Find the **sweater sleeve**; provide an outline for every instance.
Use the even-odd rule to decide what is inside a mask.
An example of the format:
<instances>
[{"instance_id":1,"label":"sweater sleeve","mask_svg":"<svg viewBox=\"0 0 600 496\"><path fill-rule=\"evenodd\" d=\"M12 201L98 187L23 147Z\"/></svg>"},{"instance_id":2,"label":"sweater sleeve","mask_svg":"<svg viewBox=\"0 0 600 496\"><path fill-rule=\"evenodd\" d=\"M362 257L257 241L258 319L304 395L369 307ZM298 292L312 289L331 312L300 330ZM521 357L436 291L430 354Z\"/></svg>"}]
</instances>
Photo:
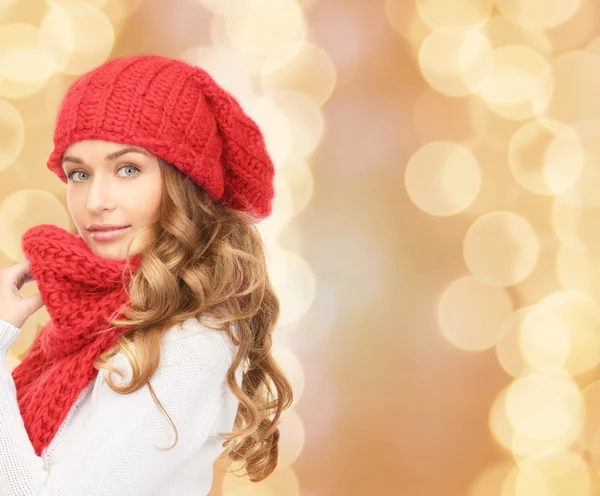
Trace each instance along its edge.
<instances>
[{"instance_id":1,"label":"sweater sleeve","mask_svg":"<svg viewBox=\"0 0 600 496\"><path fill-rule=\"evenodd\" d=\"M46 471L42 458L36 455L30 442L18 407L14 384L6 360L6 351L21 331L8 323L0 321L0 371L0 496L99 496L121 494L132 496L146 496L153 493L174 470L198 451L207 439L220 411L226 376L232 357L226 343L218 333L203 327L199 331L182 339L163 341L160 365L151 381L155 394L177 428L177 444L166 452L175 442L175 433L171 424L154 401L147 385L132 393L123 395L113 392L102 379L93 390L92 407L79 436L63 441L69 443L68 457ZM131 367L123 355L118 354L122 368L116 360L113 365L124 372L123 378L112 373L111 378L118 384L128 383L131 376Z\"/></svg>"}]
</instances>

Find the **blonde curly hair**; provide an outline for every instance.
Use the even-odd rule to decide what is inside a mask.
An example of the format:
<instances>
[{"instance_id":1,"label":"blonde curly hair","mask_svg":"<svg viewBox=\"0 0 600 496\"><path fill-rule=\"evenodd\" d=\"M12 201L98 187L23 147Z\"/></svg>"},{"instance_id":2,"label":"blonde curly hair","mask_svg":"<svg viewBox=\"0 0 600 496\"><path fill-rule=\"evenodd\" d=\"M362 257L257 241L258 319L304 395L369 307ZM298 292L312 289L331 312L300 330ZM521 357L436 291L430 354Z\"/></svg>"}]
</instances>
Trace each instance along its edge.
<instances>
[{"instance_id":1,"label":"blonde curly hair","mask_svg":"<svg viewBox=\"0 0 600 496\"><path fill-rule=\"evenodd\" d=\"M227 208L209 198L206 192L171 164L159 159L163 181L163 195L159 221L138 233L142 238L143 255L141 264L126 288L130 298L130 307L122 309L123 319L109 321L110 325L134 329L120 336L116 344L97 358L93 366L121 375L120 371L111 365L110 358L119 352L123 353L131 364L133 375L129 384L121 386L114 383L107 373L107 383L112 390L121 394L129 394L148 384L152 397L175 430L176 440L171 449L177 444L178 435L176 427L156 396L149 381L159 366L162 337L171 326L181 323L191 317L210 316L216 332L226 332L237 347L237 353L227 375L227 384L240 401L232 433L218 433L225 439L223 457L244 462L242 467L252 482L262 481L275 469L278 461L279 423L282 412L293 404L293 393L289 381L272 356L272 336L280 311L280 302L269 280L262 238L251 216L247 213ZM235 371L241 363L244 371L241 387L236 382Z\"/></svg>"}]
</instances>

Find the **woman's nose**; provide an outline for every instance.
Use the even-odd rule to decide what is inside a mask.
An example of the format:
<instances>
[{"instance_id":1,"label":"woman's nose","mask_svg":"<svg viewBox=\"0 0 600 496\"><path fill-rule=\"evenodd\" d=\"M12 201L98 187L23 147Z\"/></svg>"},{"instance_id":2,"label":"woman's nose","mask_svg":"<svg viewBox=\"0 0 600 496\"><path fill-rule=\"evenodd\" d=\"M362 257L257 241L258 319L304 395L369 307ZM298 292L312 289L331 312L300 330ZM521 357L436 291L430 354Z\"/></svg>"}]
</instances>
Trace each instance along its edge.
<instances>
[{"instance_id":1,"label":"woman's nose","mask_svg":"<svg viewBox=\"0 0 600 496\"><path fill-rule=\"evenodd\" d=\"M105 181L100 178L92 178L88 194L87 207L90 212L105 210L109 210L114 208L113 194L111 194L111 189L108 181Z\"/></svg>"}]
</instances>

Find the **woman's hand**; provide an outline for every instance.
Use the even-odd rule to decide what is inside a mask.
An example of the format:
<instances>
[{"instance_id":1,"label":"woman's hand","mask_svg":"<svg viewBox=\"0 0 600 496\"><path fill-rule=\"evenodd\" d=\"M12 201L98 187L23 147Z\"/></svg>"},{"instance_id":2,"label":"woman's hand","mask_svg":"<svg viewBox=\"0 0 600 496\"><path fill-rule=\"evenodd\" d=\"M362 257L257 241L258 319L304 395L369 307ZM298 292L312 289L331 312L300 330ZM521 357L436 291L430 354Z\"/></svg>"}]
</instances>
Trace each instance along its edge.
<instances>
[{"instance_id":1,"label":"woman's hand","mask_svg":"<svg viewBox=\"0 0 600 496\"><path fill-rule=\"evenodd\" d=\"M29 271L29 261L27 260L19 264L12 266L0 271L0 319L13 325L20 328L30 316L45 305L39 292L32 296L24 298L20 295L19 291L24 284L33 280L33 277Z\"/></svg>"}]
</instances>

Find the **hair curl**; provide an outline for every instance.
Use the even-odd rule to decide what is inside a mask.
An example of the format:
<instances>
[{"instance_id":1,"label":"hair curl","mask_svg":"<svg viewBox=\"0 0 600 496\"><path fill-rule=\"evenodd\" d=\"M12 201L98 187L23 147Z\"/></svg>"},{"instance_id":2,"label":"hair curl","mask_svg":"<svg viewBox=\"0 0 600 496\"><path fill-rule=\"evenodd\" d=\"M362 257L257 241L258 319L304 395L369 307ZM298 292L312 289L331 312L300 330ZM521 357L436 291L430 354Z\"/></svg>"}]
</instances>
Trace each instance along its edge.
<instances>
[{"instance_id":1,"label":"hair curl","mask_svg":"<svg viewBox=\"0 0 600 496\"><path fill-rule=\"evenodd\" d=\"M237 347L237 353L226 376L227 384L240 401L232 433L218 433L225 440L220 458L228 456L231 460L246 462L239 468L244 469L252 482L260 482L277 467L280 415L293 403L293 391L285 375L272 356L272 336L280 311L280 304L269 278L262 239L251 214L232 209L212 200L203 189L173 166L159 158L163 184L163 193L159 220L139 232L143 254L139 268L131 277L127 290L131 307L119 309L126 318L108 321L114 326L133 328L120 336L114 346L100 355L93 365L99 370L103 368L122 376L121 371L111 365L110 358L120 351L126 356L133 370L130 384L118 387L107 374L107 383L112 390L121 394L132 393L147 384L154 400L175 430L176 439L170 450L178 443L177 429L154 393L150 380L159 366L162 337L172 325L180 324L191 317L210 316L217 332L226 332ZM244 372L241 387L236 383L235 370L242 364Z\"/></svg>"}]
</instances>

